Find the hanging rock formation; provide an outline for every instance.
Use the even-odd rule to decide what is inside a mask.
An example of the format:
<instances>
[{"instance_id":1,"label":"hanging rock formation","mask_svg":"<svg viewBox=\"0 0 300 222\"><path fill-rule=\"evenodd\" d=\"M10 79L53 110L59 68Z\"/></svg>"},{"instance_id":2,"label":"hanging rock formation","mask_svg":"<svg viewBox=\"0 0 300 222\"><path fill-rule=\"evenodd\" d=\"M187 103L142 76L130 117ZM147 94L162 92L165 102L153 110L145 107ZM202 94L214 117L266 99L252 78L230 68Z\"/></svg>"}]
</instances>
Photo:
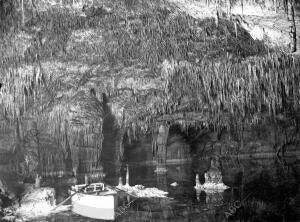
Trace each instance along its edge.
<instances>
[{"instance_id":1,"label":"hanging rock formation","mask_svg":"<svg viewBox=\"0 0 300 222\"><path fill-rule=\"evenodd\" d=\"M105 16L95 16L89 21L82 14L82 5L70 5L66 7L51 5L49 1L37 1L35 12L41 14L40 19L25 23L25 28L21 30L16 26L14 32L7 30L2 33L0 58L1 68L0 110L3 128L9 128L8 134L15 138L16 143L8 143L10 149L20 153L36 148L33 140L38 140L41 149L38 161L45 161L49 166L57 159L60 164L59 171L66 168L64 161L71 156L73 167L86 171L95 170L98 166L102 149L104 120L107 116L103 109L103 94L107 95L109 109L116 120L116 127L122 130L122 137L132 139L147 134L160 123L168 122L172 125L178 124L185 132L189 127L212 130L241 131L245 125L250 126L275 119L281 116L289 118L290 113L296 121L299 108L299 77L300 63L298 57L283 52L287 45L286 30L290 22L282 23L284 27L282 36L273 35L280 47L274 47L272 37L269 45L264 37L270 33L269 28L273 25L262 25L266 33L256 32L261 38L253 38L251 30L256 30L257 25L252 26L246 15L248 4L246 0L241 12L245 15L239 20L239 7L233 4L230 10L213 5L203 6L202 1L182 1L178 0L160 1L135 1L128 5L126 1L119 4L109 0L101 2L112 10ZM37 119L38 136L33 137L24 150L14 148L22 147L27 130L26 120L33 117ZM165 163L164 152L167 137L159 134L161 138L159 142L160 164ZM276 5L273 11L278 10L279 15L284 15L284 7ZM119 143L115 149L123 153ZM83 161L78 159L79 155L85 156ZM1 143L9 142L0 137ZM268 15L261 13L262 18ZM267 9L271 11L272 5ZM218 20L216 24L215 14Z\"/></svg>"}]
</instances>

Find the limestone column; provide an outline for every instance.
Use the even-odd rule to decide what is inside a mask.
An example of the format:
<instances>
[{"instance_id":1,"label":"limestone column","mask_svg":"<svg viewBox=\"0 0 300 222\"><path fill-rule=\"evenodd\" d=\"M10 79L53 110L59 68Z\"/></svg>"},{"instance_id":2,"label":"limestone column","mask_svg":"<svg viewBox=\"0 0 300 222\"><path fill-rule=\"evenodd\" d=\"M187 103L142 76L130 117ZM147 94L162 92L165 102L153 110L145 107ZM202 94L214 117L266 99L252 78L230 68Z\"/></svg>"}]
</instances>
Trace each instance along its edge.
<instances>
[{"instance_id":1,"label":"limestone column","mask_svg":"<svg viewBox=\"0 0 300 222\"><path fill-rule=\"evenodd\" d=\"M65 155L66 155L64 159L65 168L65 172L68 174L73 174L71 173L73 164L72 163L72 158L71 149L69 141L69 137L68 133L69 129L69 125L67 120L65 120L64 123L64 136L63 134L64 139L63 142L64 140Z\"/></svg>"},{"instance_id":2,"label":"limestone column","mask_svg":"<svg viewBox=\"0 0 300 222\"><path fill-rule=\"evenodd\" d=\"M40 149L40 145L38 129L36 120L32 119L28 119L25 126L24 127L25 131L24 132L24 139L22 143L24 151L24 160L26 168L27 174L30 175L36 174L41 175L42 171L43 171L44 165L41 163L42 159L42 154Z\"/></svg>"},{"instance_id":3,"label":"limestone column","mask_svg":"<svg viewBox=\"0 0 300 222\"><path fill-rule=\"evenodd\" d=\"M155 143L154 151L156 158L157 164L157 168L156 170L157 172L164 171L165 173L166 169L167 151L167 142L169 131L169 126L167 126L163 124L161 124L158 129L158 134Z\"/></svg>"}]
</instances>

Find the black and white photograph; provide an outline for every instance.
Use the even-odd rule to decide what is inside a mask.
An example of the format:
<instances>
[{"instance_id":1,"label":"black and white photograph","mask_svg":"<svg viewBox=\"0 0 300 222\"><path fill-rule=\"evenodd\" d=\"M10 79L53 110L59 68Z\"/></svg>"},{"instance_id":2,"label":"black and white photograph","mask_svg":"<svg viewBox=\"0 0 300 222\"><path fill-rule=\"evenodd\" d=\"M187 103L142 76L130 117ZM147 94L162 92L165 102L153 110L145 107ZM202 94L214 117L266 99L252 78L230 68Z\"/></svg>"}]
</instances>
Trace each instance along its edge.
<instances>
[{"instance_id":1,"label":"black and white photograph","mask_svg":"<svg viewBox=\"0 0 300 222\"><path fill-rule=\"evenodd\" d=\"M300 0L0 0L0 222L228 222L300 222Z\"/></svg>"}]
</instances>

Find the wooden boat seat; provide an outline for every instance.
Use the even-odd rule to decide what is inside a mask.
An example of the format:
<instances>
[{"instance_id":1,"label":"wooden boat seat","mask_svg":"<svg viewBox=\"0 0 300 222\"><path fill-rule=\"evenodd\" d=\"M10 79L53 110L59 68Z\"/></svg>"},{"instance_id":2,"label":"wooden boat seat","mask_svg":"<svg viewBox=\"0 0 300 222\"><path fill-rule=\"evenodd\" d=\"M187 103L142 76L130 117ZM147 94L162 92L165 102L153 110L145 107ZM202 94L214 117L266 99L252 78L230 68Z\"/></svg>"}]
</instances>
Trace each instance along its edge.
<instances>
[{"instance_id":1,"label":"wooden boat seat","mask_svg":"<svg viewBox=\"0 0 300 222\"><path fill-rule=\"evenodd\" d=\"M105 186L104 183L93 183L86 187L86 186L86 184L75 185L70 188L76 192L77 192L82 189L82 188L87 187L83 190L84 193L95 192L101 192L105 190Z\"/></svg>"}]
</instances>

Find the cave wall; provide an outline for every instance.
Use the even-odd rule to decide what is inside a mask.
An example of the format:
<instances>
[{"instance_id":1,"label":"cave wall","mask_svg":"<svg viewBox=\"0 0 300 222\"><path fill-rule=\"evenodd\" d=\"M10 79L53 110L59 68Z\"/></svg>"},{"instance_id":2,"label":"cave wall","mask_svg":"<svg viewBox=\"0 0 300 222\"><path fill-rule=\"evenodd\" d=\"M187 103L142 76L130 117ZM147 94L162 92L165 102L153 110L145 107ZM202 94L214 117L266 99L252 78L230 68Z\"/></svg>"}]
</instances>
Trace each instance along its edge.
<instances>
[{"instance_id":1,"label":"cave wall","mask_svg":"<svg viewBox=\"0 0 300 222\"><path fill-rule=\"evenodd\" d=\"M243 153L249 154L274 152L274 134L271 127L266 127L265 134L257 135L256 130L252 129L246 130L244 135L243 144L237 139L232 137L229 133L224 133L219 139L217 133L212 132L205 138L199 138L198 142L194 144L189 144L189 141L184 140L180 134L170 134L168 142L168 148L167 159L182 159L191 157L191 147L192 145L197 157L205 156L220 155ZM66 48L68 55L81 55L82 60L90 61L92 52L88 52L82 56L83 47L88 48L93 42L93 49L97 49L103 47L101 34L101 30L89 30L81 29L79 30L73 30L69 37ZM126 150L128 154L127 160L131 162L133 158L137 161L143 161L152 160L153 156L151 150L151 142L143 139L132 144L128 144ZM84 66L79 63L80 68L76 68L76 64L62 63L55 61L42 62L44 67L48 72L61 73L63 69L68 77L74 70L87 70L88 65ZM15 129L12 128L7 131L0 132L0 150L8 151L14 148ZM131 89L135 90L141 88L155 88L156 82L161 82L160 79L154 80L148 85L144 83L140 85L135 82L130 78L127 82L126 72L120 74L125 80L120 80L116 87L122 89L131 82ZM111 153L115 157L114 149L118 146L113 139L109 140L107 139L104 143L104 154L107 150L108 161ZM274 21L271 22L265 21L266 23L262 24L258 32L260 37L264 38L263 28L267 32L266 26L273 27ZM285 40L282 36L289 36L289 25L283 24L285 30L279 35L278 39ZM261 11L253 10L258 13L263 14L267 12L274 12L272 4L265 9L261 6ZM46 150L53 149L54 143L40 144ZM260 25L250 23L247 27L254 30ZM247 16L255 16L252 14L246 14L248 5L245 4L243 13ZM249 17L253 23L260 22L260 18ZM102 88L114 89L108 85L108 80L104 81L98 81L102 84L106 83L107 87ZM102 68L96 67L95 69L91 69L93 73ZM289 149L291 151L297 147L290 146ZM56 170L64 167L62 163ZM27 131L26 127L24 127L24 136ZM240 10L237 5L237 15ZM24 41L26 35L20 39ZM111 81L110 76L105 78ZM84 145L79 143L78 148ZM100 52L95 50L98 54L100 58ZM145 79L144 74L140 80ZM59 152L58 156L63 158ZM199 14L196 9L193 11ZM255 10L257 5L253 5ZM63 67L61 69L57 68L59 66ZM208 13L208 16L213 16ZM82 46L85 44L89 46ZM64 70L66 68L68 72ZM245 20L249 22L250 20ZM83 73L84 71L79 72Z\"/></svg>"},{"instance_id":2,"label":"cave wall","mask_svg":"<svg viewBox=\"0 0 300 222\"><path fill-rule=\"evenodd\" d=\"M272 157L280 146L287 142L286 150L287 154L292 153L297 151L298 141L288 141L292 139L290 134L294 133L292 128L287 128L283 129L278 127L278 125L272 125L262 124L254 127L245 128L241 137L233 136L233 132L224 131L221 135L217 132L211 132L204 138L199 138L193 145L194 148L198 157L207 156L212 156L219 155L217 156L240 155L248 155L248 157Z\"/></svg>"},{"instance_id":3,"label":"cave wall","mask_svg":"<svg viewBox=\"0 0 300 222\"><path fill-rule=\"evenodd\" d=\"M151 138L149 138L145 137L138 141L134 141L130 144L126 144L125 149L125 161L130 162L140 162L147 161L152 162L155 158L153 154L152 153L152 142ZM172 133L172 131L169 135L167 143L167 160L182 159L190 158L190 146L188 142L184 139L183 135L182 135L178 133Z\"/></svg>"},{"instance_id":4,"label":"cave wall","mask_svg":"<svg viewBox=\"0 0 300 222\"><path fill-rule=\"evenodd\" d=\"M11 139L14 138L14 128L9 126L3 123L6 121L2 120L0 124L0 153L5 152L10 150L14 142L15 141Z\"/></svg>"},{"instance_id":5,"label":"cave wall","mask_svg":"<svg viewBox=\"0 0 300 222\"><path fill-rule=\"evenodd\" d=\"M188 132L170 132L167 145L167 159L169 163L175 160L182 159L191 160L199 159L204 162L209 168L209 158L215 156L245 159L268 158L276 157L276 154L280 147L284 147L284 155L294 160L291 161L297 161L297 158L292 156L298 153L299 138L296 129L287 122L278 123L276 124L271 122L267 123L266 122L246 127L245 126L243 131L239 130L223 130L222 132L211 130L204 134L197 135L196 137L188 137ZM126 161L131 162L142 162L156 160L152 154L151 139L146 139L144 138L138 141L135 141L130 144L126 144L125 151ZM281 151L277 153L281 156L282 152Z\"/></svg>"},{"instance_id":6,"label":"cave wall","mask_svg":"<svg viewBox=\"0 0 300 222\"><path fill-rule=\"evenodd\" d=\"M286 122L284 128L281 124L261 123L251 127L245 127L242 137L242 142L238 136L232 136L236 133L224 130L222 133L211 131L204 135L192 139L187 137L187 132L180 132L172 130L169 135L167 145L167 159L169 163L175 160L192 159L200 159L202 164L204 164L202 168L207 170L209 166L209 158L213 156L226 157L238 157L248 159L274 157L279 146L288 141L294 129ZM124 158L121 162L146 162L153 163L154 157L152 151L152 139L149 135L129 142L126 138ZM112 116L105 121L103 131L104 137L103 146L102 161L108 163L103 167L107 169L113 165L117 159L116 152L120 145L116 139L120 133L117 128ZM0 164L4 165L12 164L7 161L11 156L15 148L16 129L13 127L2 128L0 135ZM95 168L94 164L89 155L86 155L85 150L93 148L93 141L89 141L86 145L83 138L80 144L79 140L77 146L79 153L72 159L80 157L80 170L81 172ZM52 162L48 159L44 160L43 168L47 171L58 171L66 169L66 162L65 156L58 152L55 157L56 165L51 167ZM34 138L24 138L32 127L28 120L21 125L22 138L30 141L23 143L21 148L27 147L26 150L30 150L30 147L34 147ZM55 150L56 142L49 137L46 141L44 134L43 138L44 143L39 144L42 150ZM298 141L294 141L286 146L286 155L290 157L298 151ZM298 161L296 155L292 161ZM197 165L193 168L197 169Z\"/></svg>"},{"instance_id":7,"label":"cave wall","mask_svg":"<svg viewBox=\"0 0 300 222\"><path fill-rule=\"evenodd\" d=\"M95 146L97 139L94 135L90 134L80 136L73 140L67 142L71 143L72 148L71 155L67 153L69 152L64 145L65 141L61 138L53 137L43 126L44 122L42 120L37 122L30 118L24 119L17 124L11 126L7 123L0 124L0 169L6 172L16 172L21 175L29 176L38 172L45 176L61 176L72 173L72 167L76 168L77 172L89 172L98 170L97 165L97 150ZM77 135L70 135L69 139L76 136ZM40 159L40 164L38 164L38 159Z\"/></svg>"}]
</instances>

